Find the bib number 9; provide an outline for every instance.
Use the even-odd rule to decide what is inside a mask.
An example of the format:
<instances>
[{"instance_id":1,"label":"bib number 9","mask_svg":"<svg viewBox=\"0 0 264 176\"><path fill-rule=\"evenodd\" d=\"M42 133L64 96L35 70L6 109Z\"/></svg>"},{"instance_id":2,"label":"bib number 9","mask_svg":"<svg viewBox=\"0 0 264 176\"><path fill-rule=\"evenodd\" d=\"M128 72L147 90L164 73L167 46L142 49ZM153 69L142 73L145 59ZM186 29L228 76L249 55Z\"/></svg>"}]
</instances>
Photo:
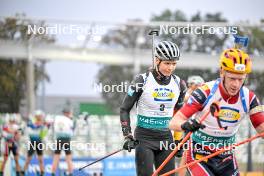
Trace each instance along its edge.
<instances>
[{"instance_id":1,"label":"bib number 9","mask_svg":"<svg viewBox=\"0 0 264 176\"><path fill-rule=\"evenodd\" d=\"M164 103L163 105L162 103L160 106L160 111L164 111L165 107Z\"/></svg>"}]
</instances>

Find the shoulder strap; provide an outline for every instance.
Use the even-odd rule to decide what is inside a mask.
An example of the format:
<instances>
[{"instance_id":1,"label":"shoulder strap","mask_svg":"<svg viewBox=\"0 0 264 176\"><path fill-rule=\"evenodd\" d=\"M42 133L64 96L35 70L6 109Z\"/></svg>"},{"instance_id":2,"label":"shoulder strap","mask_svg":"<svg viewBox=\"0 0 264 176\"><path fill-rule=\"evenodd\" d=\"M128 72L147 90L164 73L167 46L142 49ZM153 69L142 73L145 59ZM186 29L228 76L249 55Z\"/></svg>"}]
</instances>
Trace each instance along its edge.
<instances>
[{"instance_id":1,"label":"shoulder strap","mask_svg":"<svg viewBox=\"0 0 264 176\"><path fill-rule=\"evenodd\" d=\"M142 74L144 82L143 86L146 84L150 71L145 72L147 73Z\"/></svg>"},{"instance_id":2,"label":"shoulder strap","mask_svg":"<svg viewBox=\"0 0 264 176\"><path fill-rule=\"evenodd\" d=\"M147 81L150 71L147 71L147 72L140 75L142 76L144 81L143 84L142 90L145 90L143 88L145 85ZM136 108L138 104L138 99L136 102ZM140 96L141 96L141 95L140 94Z\"/></svg>"},{"instance_id":3,"label":"shoulder strap","mask_svg":"<svg viewBox=\"0 0 264 176\"><path fill-rule=\"evenodd\" d=\"M205 107L215 93L218 87L220 82L220 78L218 79L217 79L214 85L211 90L209 95L203 105L203 107ZM240 95L244 111L244 112L248 112L248 110L247 106L244 92L243 87L240 89Z\"/></svg>"},{"instance_id":4,"label":"shoulder strap","mask_svg":"<svg viewBox=\"0 0 264 176\"><path fill-rule=\"evenodd\" d=\"M203 107L205 107L215 93L218 88L220 82L220 78L218 78L215 82L211 90L209 95L206 100L203 104Z\"/></svg>"},{"instance_id":5,"label":"shoulder strap","mask_svg":"<svg viewBox=\"0 0 264 176\"><path fill-rule=\"evenodd\" d=\"M179 88L180 92L181 90L180 84L179 81L180 83L180 78L173 74L172 75L172 76L174 80Z\"/></svg>"},{"instance_id":6,"label":"shoulder strap","mask_svg":"<svg viewBox=\"0 0 264 176\"><path fill-rule=\"evenodd\" d=\"M245 113L249 112L248 111L245 97L244 91L243 90L243 86L240 90L240 95L243 107Z\"/></svg>"}]
</instances>

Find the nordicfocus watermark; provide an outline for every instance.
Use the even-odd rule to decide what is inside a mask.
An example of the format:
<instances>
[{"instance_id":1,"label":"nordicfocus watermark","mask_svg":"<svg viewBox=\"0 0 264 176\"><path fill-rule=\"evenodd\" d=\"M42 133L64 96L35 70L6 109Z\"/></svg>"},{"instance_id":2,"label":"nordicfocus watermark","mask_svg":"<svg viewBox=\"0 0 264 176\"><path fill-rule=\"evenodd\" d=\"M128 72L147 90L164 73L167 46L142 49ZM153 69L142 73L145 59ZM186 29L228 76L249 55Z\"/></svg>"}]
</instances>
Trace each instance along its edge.
<instances>
[{"instance_id":1,"label":"nordicfocus watermark","mask_svg":"<svg viewBox=\"0 0 264 176\"><path fill-rule=\"evenodd\" d=\"M186 26L174 26L164 25L160 25L160 30L159 30L161 35L164 34L176 35L183 34L187 35L190 34L198 35L203 34L209 34L213 35L218 34L226 34L228 35L233 34L237 34L238 32L238 27L236 26L215 26L203 25L199 26L191 24L187 24Z\"/></svg>"},{"instance_id":2,"label":"nordicfocus watermark","mask_svg":"<svg viewBox=\"0 0 264 176\"><path fill-rule=\"evenodd\" d=\"M121 82L118 84L110 84L94 83L93 86L94 91L101 93L103 92L106 93L112 93L116 92L120 93L127 92L137 92L144 87L142 83L131 84L128 82Z\"/></svg>"},{"instance_id":3,"label":"nordicfocus watermark","mask_svg":"<svg viewBox=\"0 0 264 176\"><path fill-rule=\"evenodd\" d=\"M68 150L87 151L105 151L106 147L106 144L104 143L86 143L75 141L71 141L68 143L61 143L61 140L58 140L58 142L47 142L49 143L35 142L37 141L32 142L28 141L27 146L27 150L33 149L34 150L43 150L41 151L50 150L54 151L57 150Z\"/></svg>"},{"instance_id":4,"label":"nordicfocus watermark","mask_svg":"<svg viewBox=\"0 0 264 176\"><path fill-rule=\"evenodd\" d=\"M180 148L184 150L189 150L190 148L190 146L193 150L208 151L216 151L224 149L226 150L230 150L230 149L234 150L236 149L233 145L233 144L224 145L220 143L214 144L216 143L205 144L205 142L201 142L203 143L192 143L192 145L187 144L189 143L185 143L177 150L180 150ZM177 144L169 142L170 141L160 141L160 150L175 150L178 146Z\"/></svg>"},{"instance_id":5,"label":"nordicfocus watermark","mask_svg":"<svg viewBox=\"0 0 264 176\"><path fill-rule=\"evenodd\" d=\"M46 26L32 25L28 25L27 29L27 33L28 35L32 34L37 35L35 34L56 35L61 35L59 34L68 35L102 35L106 32L106 28L104 26L98 25L90 26L92 25L83 25L65 24L54 24L52 25Z\"/></svg>"}]
</instances>

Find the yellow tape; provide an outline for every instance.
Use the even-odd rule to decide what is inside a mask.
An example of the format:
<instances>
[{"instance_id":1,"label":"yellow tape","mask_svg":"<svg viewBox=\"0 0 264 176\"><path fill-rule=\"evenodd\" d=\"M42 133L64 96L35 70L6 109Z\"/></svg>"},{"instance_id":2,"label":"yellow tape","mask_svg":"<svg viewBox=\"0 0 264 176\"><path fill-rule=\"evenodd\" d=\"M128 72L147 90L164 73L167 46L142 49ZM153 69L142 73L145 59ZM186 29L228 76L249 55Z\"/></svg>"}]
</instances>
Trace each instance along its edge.
<instances>
[{"instance_id":1,"label":"yellow tape","mask_svg":"<svg viewBox=\"0 0 264 176\"><path fill-rule=\"evenodd\" d=\"M252 115L260 112L264 112L264 105L261 105L257 106L251 110L250 109L250 113L248 114Z\"/></svg>"},{"instance_id":2,"label":"yellow tape","mask_svg":"<svg viewBox=\"0 0 264 176\"><path fill-rule=\"evenodd\" d=\"M203 158L205 156L200 154L195 154L195 159L198 160ZM209 160L207 159L205 160L203 161L206 162Z\"/></svg>"},{"instance_id":3,"label":"yellow tape","mask_svg":"<svg viewBox=\"0 0 264 176\"><path fill-rule=\"evenodd\" d=\"M173 136L174 140L181 140L183 137L183 132L178 131L174 131L174 135Z\"/></svg>"}]
</instances>

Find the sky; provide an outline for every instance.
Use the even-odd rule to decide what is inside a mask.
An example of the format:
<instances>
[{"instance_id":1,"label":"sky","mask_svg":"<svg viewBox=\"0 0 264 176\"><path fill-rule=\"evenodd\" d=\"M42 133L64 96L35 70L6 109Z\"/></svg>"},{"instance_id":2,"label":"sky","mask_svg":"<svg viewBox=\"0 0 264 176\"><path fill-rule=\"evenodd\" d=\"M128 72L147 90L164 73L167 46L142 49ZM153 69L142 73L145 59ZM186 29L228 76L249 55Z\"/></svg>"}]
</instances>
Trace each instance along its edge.
<instances>
[{"instance_id":1,"label":"sky","mask_svg":"<svg viewBox=\"0 0 264 176\"><path fill-rule=\"evenodd\" d=\"M13 15L18 12L25 12L29 16L33 17L50 18L60 19L93 21L124 22L129 19L139 18L148 21L153 14L157 14L166 9L174 10L179 9L186 13L189 16L199 11L203 13L209 12L213 13L219 11L223 13L225 17L231 21L248 20L254 22L264 17L263 10L264 2L261 0L256 0L252 1L248 0L240 1L242 0L225 0L212 2L211 0L201 0L203 1L191 0L182 1L176 0L106 0L95 0L83 1L79 0L71 1L59 0L55 1L51 0L40 1L36 0L28 0L24 1L18 0L0 0L0 15Z\"/></svg>"},{"instance_id":2,"label":"sky","mask_svg":"<svg viewBox=\"0 0 264 176\"><path fill-rule=\"evenodd\" d=\"M73 1L59 0L56 1L52 0L39 1L35 0L27 0L23 1L19 0L0 0L0 17L13 16L17 13L24 13L31 18L67 20L80 21L99 21L115 23L120 22L125 22L129 19L141 19L147 22L153 14L159 14L166 9L174 11L178 9L184 12L189 17L199 11L203 14L208 13L222 12L223 16L231 22L246 21L253 23L259 22L260 19L264 19L264 13L263 9L264 5L264 0L256 0L252 1L248 0L240 1L242 0L224 0L220 1L202 0L203 1L191 0L182 1L174 0L92 0L77 0ZM96 80L96 75L99 69L99 66L93 63L56 61L52 62L49 62L46 67L47 71L50 76L51 82L46 84L46 95L63 95L86 96L99 96L99 93L92 90L94 84Z\"/></svg>"}]
</instances>

